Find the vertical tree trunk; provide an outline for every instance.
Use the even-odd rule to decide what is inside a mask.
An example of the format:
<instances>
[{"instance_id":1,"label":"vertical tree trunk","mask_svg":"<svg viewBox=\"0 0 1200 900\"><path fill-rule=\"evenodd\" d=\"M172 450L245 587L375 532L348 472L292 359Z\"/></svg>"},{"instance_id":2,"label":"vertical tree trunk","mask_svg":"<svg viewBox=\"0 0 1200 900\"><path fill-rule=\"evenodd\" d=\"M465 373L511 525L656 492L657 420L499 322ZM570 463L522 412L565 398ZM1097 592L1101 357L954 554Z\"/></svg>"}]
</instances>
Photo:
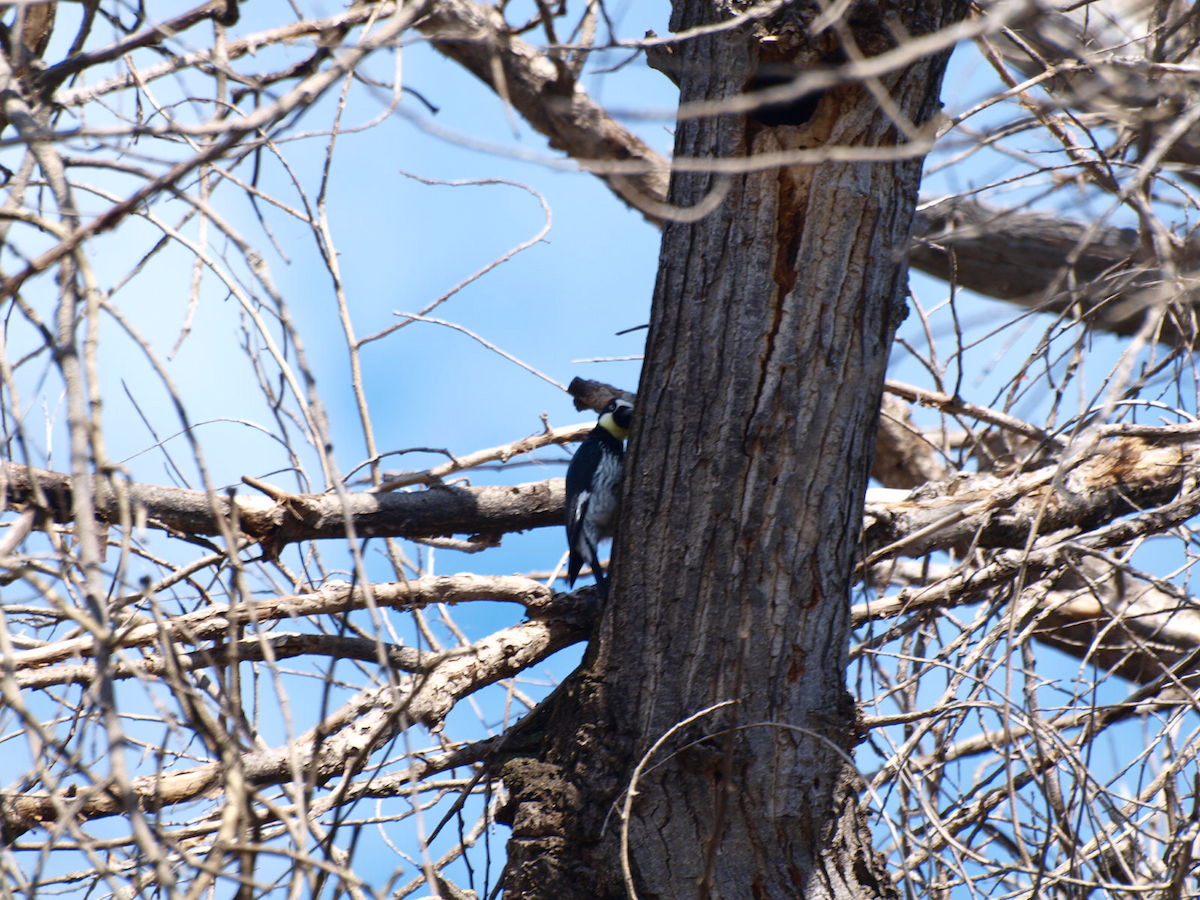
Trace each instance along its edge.
<instances>
[{"instance_id":1,"label":"vertical tree trunk","mask_svg":"<svg viewBox=\"0 0 1200 900\"><path fill-rule=\"evenodd\" d=\"M893 894L857 805L859 782L847 759L858 739L855 707L845 688L851 572L890 341L905 312L905 260L922 160L908 160L793 166L733 176L728 196L715 212L696 223L666 226L649 337L626 473L624 513L614 552L612 594L586 663L553 715L542 760L512 763L506 773L516 804L506 896L513 898L623 897L620 796L642 755L677 723L721 701L736 701L681 728L656 751L639 778L629 826L629 862L638 894L644 898L886 897ZM897 147L905 135L860 83L830 90L807 125L770 127L736 114L683 119L677 128L676 157L734 159L803 146ZM806 67L848 57L832 36L806 37L816 8L791 7L775 19L684 41L673 52L683 104L738 95L767 55ZM871 56L894 46L895 34L928 34L965 13L961 0L928 0L901 6L855 4L849 30L860 51ZM935 112L947 54L938 55L882 79L882 86L909 124L927 123ZM676 173L670 194L674 204L693 206L717 186L718 175ZM671 25L676 31L726 18L711 2L680 0Z\"/></svg>"}]
</instances>

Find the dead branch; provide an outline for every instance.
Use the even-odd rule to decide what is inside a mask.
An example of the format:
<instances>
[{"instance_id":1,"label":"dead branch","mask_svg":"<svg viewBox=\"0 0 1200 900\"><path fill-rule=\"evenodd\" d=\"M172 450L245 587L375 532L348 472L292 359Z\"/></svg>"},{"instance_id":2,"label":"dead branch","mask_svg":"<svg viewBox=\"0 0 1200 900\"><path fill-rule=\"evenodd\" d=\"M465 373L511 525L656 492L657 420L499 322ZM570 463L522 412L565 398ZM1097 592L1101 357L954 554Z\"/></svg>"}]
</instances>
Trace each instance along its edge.
<instances>
[{"instance_id":1,"label":"dead branch","mask_svg":"<svg viewBox=\"0 0 1200 900\"><path fill-rule=\"evenodd\" d=\"M92 477L96 515L100 521L116 524L122 521L122 496L136 521L177 533L209 536L222 534L223 523L235 523L240 531L275 553L286 544L301 540L346 538L342 501L335 494L292 494L280 492L276 500L239 494L231 498L198 491L128 483L118 492L107 477ZM560 524L564 500L562 479L504 487L460 487L438 486L414 492L348 494L348 502L359 537L435 537L459 534L498 534ZM5 462L0 467L5 509L39 509L47 519L60 523L72 521L72 483L67 475ZM49 500L45 507L39 506L38 491Z\"/></svg>"},{"instance_id":2,"label":"dead branch","mask_svg":"<svg viewBox=\"0 0 1200 900\"><path fill-rule=\"evenodd\" d=\"M1137 334L1147 313L1161 308L1166 301L1194 306L1194 277L1182 281L1161 267L1161 261L1135 230L1108 226L1089 226L1063 218L1029 211L998 209L976 201L954 198L923 207L918 211L909 262L920 271L990 296L1039 311L1074 316L1093 328L1124 336ZM1173 346L1190 346L1196 337L1190 315L1167 317L1158 338ZM1200 241L1192 239L1178 246L1178 266L1190 272L1200 266Z\"/></svg>"},{"instance_id":3,"label":"dead branch","mask_svg":"<svg viewBox=\"0 0 1200 900\"><path fill-rule=\"evenodd\" d=\"M511 34L498 10L465 0L446 0L437 3L417 27L432 39L433 47L462 65L514 107L531 126L549 139L550 146L578 160L613 160L644 163L644 171L599 175L618 197L652 221L658 220L651 208L666 204L668 172L662 157L613 118L581 89L568 65Z\"/></svg>"},{"instance_id":4,"label":"dead branch","mask_svg":"<svg viewBox=\"0 0 1200 900\"><path fill-rule=\"evenodd\" d=\"M491 635L462 650L444 655L427 673L402 679L397 685L362 691L313 729L284 746L243 754L237 764L246 783L258 787L296 780L321 784L362 768L370 756L416 722L436 729L460 698L521 671L587 636L588 628L577 616L524 622ZM66 816L78 822L125 813L125 796L132 796L143 810L155 810L224 790L226 765L212 762L189 770L135 777L125 793L109 783L69 787L46 793L0 791L0 845L8 845L34 826L48 826Z\"/></svg>"},{"instance_id":5,"label":"dead branch","mask_svg":"<svg viewBox=\"0 0 1200 900\"><path fill-rule=\"evenodd\" d=\"M986 473L965 473L946 483L926 485L908 500L867 506L863 540L869 564L893 554L919 556L936 549L1023 547L1037 536L1068 529L1087 531L1123 515L1165 503L1177 494L1192 463L1191 449L1175 446L1154 446L1136 438L1122 438L1098 446L1095 453L1065 470L1057 461L1030 472L1003 477Z\"/></svg>"},{"instance_id":6,"label":"dead branch","mask_svg":"<svg viewBox=\"0 0 1200 900\"><path fill-rule=\"evenodd\" d=\"M530 616L542 616L561 607L550 588L521 576L485 576L466 574L451 576L431 576L400 583L372 585L370 591L343 582L330 584L310 593L272 597L250 604L235 605L213 604L195 612L147 623L127 622L109 639L106 649L141 647L177 641L193 644L227 637L235 627L279 620L341 614L374 606L413 610L440 603L451 604L481 600L521 603ZM38 668L69 659L94 657L101 649L101 642L93 635L48 643L0 658L0 664L15 672Z\"/></svg>"},{"instance_id":7,"label":"dead branch","mask_svg":"<svg viewBox=\"0 0 1200 900\"><path fill-rule=\"evenodd\" d=\"M1114 438L1064 472L1056 461L1029 472L1006 477L986 473L964 474L948 482L928 485L907 500L867 506L863 541L872 562L889 555L920 556L933 550L966 547L1023 547L1032 534L1047 534L1067 527L1085 531L1127 513L1161 504L1176 495L1192 459L1189 447L1155 445L1142 438ZM363 537L438 537L464 533L493 535L562 524L564 496L562 479L505 487L464 488L439 486L422 491L399 493L355 493L347 495L356 533ZM280 494L273 500L236 496L231 500L202 492L129 483L122 489L136 521L177 532L198 535L220 534L221 523L236 521L241 532L272 550L297 541L345 538L346 529L341 498L331 494ZM71 479L62 474L5 463L0 470L6 478L6 509L37 509L56 522L71 520ZM122 520L122 497L105 477L92 478L98 520L118 525ZM1144 429L1170 441L1177 432L1169 428ZM38 490L48 499L48 509L37 505Z\"/></svg>"}]
</instances>

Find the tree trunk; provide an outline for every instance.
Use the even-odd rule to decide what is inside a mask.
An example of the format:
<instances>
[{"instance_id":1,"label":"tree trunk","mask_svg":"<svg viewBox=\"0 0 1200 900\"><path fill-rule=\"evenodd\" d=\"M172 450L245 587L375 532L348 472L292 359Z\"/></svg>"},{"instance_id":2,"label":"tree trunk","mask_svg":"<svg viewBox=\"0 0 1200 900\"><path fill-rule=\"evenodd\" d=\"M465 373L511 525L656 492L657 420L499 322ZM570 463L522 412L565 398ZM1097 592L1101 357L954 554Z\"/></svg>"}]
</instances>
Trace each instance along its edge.
<instances>
[{"instance_id":1,"label":"tree trunk","mask_svg":"<svg viewBox=\"0 0 1200 900\"><path fill-rule=\"evenodd\" d=\"M734 701L675 731L649 758L637 781L628 833L628 864L637 893L644 898L890 897L894 894L859 808L860 781L848 758L859 738L854 703L845 688L851 573L887 359L895 329L905 314L907 248L922 162L912 157L884 162L799 165L733 176L724 202L701 222L668 224L664 233L649 336L626 472L623 519L615 546L612 593L587 659L551 714L542 759L511 761L504 773L514 801L507 898L626 897L620 812L636 766L653 744L680 722L722 701ZM903 147L905 136L862 85L851 83L829 90L806 125L773 127L736 114L681 119L675 158L737 159L788 149L830 146ZM771 20L683 41L674 51L683 104L738 95L767 56L806 68L847 58L832 36L806 37L816 9L793 6ZM911 9L857 3L848 26L861 53L874 55L892 48L895 34L926 35L966 12L960 0L926 0ZM945 53L883 77L880 84L912 127L936 113ZM671 202L694 206L718 185L718 175L676 172ZM714 22L730 14L694 0L675 4L674 31Z\"/></svg>"}]
</instances>

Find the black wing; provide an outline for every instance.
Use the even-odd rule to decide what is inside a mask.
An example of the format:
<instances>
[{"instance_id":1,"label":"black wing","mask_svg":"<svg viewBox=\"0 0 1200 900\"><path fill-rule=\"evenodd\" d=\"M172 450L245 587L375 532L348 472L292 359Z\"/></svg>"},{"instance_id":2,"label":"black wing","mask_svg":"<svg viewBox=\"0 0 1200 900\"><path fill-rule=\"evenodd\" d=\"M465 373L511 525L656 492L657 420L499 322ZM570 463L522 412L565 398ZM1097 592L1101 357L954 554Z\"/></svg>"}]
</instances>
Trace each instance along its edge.
<instances>
[{"instance_id":1,"label":"black wing","mask_svg":"<svg viewBox=\"0 0 1200 900\"><path fill-rule=\"evenodd\" d=\"M584 534L583 524L587 514L592 479L605 451L600 440L589 437L577 449L570 462L566 477L566 523L568 543L570 552L568 572L568 583L572 586L588 556L595 556L596 551Z\"/></svg>"}]
</instances>

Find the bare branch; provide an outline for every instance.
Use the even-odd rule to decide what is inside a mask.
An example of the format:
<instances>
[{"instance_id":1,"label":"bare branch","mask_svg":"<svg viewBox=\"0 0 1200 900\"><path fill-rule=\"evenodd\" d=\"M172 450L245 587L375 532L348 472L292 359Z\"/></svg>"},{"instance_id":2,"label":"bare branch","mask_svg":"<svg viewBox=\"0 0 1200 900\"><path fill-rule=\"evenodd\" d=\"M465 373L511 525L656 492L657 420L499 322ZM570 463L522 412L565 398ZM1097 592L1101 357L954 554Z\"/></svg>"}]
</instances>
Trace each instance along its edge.
<instances>
[{"instance_id":1,"label":"bare branch","mask_svg":"<svg viewBox=\"0 0 1200 900\"><path fill-rule=\"evenodd\" d=\"M562 479L504 487L460 487L438 486L419 492L355 493L346 497L357 535L364 537L434 537L465 533L499 534L560 523L564 499ZM275 500L238 495L231 499L196 491L129 483L121 489L140 520L150 526L193 535L221 535L225 523L236 520L239 530L274 551L294 541L346 537L342 502L336 495L279 493ZM6 509L39 508L53 521L68 522L73 518L72 489L67 476L9 463L1 465ZM109 479L97 476L92 479L97 518L115 524L121 521L122 498ZM40 506L39 495L48 498L46 508Z\"/></svg>"},{"instance_id":2,"label":"bare branch","mask_svg":"<svg viewBox=\"0 0 1200 900\"><path fill-rule=\"evenodd\" d=\"M295 779L321 784L364 766L366 759L415 722L436 728L460 698L516 673L587 636L587 626L577 617L529 621L503 630L457 652L445 654L422 675L402 679L399 685L362 691L314 729L285 746L244 754L237 764L249 785L257 786L286 783ZM73 787L49 794L0 791L0 843L10 843L30 828L54 822L65 813L84 821L127 812L124 798L114 794L108 784L99 784L83 789ZM151 810L191 800L222 788L225 765L214 763L187 770L135 778L130 785L133 797L142 808Z\"/></svg>"},{"instance_id":3,"label":"bare branch","mask_svg":"<svg viewBox=\"0 0 1200 900\"><path fill-rule=\"evenodd\" d=\"M1162 267L1134 229L1088 226L1062 218L1027 211L996 209L975 201L951 199L923 207L918 213L910 255L911 265L935 277L955 281L964 287L1038 311L1071 315L1100 330L1128 337L1139 332L1147 314L1163 307L1165 297L1172 303L1193 303L1191 277L1180 281ZM1157 337L1171 345L1190 346L1195 338L1189 317L1168 317ZM1189 269L1200 267L1200 241L1189 240L1178 249L1179 263Z\"/></svg>"},{"instance_id":4,"label":"bare branch","mask_svg":"<svg viewBox=\"0 0 1200 900\"><path fill-rule=\"evenodd\" d=\"M374 605L400 609L420 609L433 604L451 604L481 600L521 603L530 615L544 614L556 608L552 591L536 581L516 576L457 575L423 578L403 583L372 585L370 592L346 583L329 584L311 593L274 597L258 603L233 607L217 604L192 613L147 624L126 623L115 640L119 646L128 648L153 645L161 641L195 643L224 638L233 627L299 617L340 614ZM100 647L94 635L49 643L0 658L14 672L40 667L75 657L90 657L99 653Z\"/></svg>"},{"instance_id":5,"label":"bare branch","mask_svg":"<svg viewBox=\"0 0 1200 900\"><path fill-rule=\"evenodd\" d=\"M1037 536L1068 529L1088 530L1127 514L1165 503L1178 494L1192 464L1192 450L1173 446L1151 446L1138 439L1117 439L1069 469L1055 462L1030 472L1004 478L989 474L965 474L943 485L928 485L906 502L868 505L864 535L868 566L893 553L918 556L935 549L979 547L1022 547Z\"/></svg>"},{"instance_id":6,"label":"bare branch","mask_svg":"<svg viewBox=\"0 0 1200 900\"><path fill-rule=\"evenodd\" d=\"M432 39L434 48L458 62L497 93L505 103L513 105L531 126L549 139L550 146L578 160L617 160L641 163L640 171L600 175L618 197L634 208L645 211L648 205L665 206L668 174L664 159L626 128L617 123L580 88L565 62L541 51L510 33L497 10L465 0L438 2L418 27ZM644 212L652 222L658 218L652 213Z\"/></svg>"}]
</instances>

